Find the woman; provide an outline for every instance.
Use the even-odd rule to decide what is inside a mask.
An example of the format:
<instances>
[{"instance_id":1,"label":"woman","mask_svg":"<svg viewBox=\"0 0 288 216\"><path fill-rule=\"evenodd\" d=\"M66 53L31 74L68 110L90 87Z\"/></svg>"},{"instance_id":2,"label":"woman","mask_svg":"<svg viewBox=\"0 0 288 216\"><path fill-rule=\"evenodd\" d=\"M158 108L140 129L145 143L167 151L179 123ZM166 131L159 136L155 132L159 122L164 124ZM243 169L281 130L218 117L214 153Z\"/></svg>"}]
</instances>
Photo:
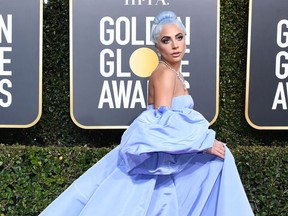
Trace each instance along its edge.
<instances>
[{"instance_id":1,"label":"woman","mask_svg":"<svg viewBox=\"0 0 288 216\"><path fill-rule=\"evenodd\" d=\"M161 57L159 64L150 77L149 86L148 109L139 115L123 134L120 145L113 150L87 171L78 179L41 213L41 216L51 215L60 216L64 215L105 216L203 216L249 216L253 214L237 171L233 157L228 148L222 143L215 139L215 132L208 128L209 124L204 117L193 109L193 101L186 88L184 79L179 70L185 50L185 29L174 13L169 11L160 13L155 19L151 30L152 38Z\"/></svg>"}]
</instances>

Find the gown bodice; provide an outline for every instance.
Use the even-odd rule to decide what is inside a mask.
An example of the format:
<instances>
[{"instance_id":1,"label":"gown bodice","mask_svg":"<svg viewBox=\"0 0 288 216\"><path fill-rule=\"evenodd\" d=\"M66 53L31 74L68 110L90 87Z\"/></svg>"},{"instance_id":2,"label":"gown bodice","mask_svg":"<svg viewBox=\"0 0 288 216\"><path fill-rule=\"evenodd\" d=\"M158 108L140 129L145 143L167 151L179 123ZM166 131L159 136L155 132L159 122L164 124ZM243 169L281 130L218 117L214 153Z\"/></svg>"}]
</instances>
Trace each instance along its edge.
<instances>
[{"instance_id":1,"label":"gown bodice","mask_svg":"<svg viewBox=\"0 0 288 216\"><path fill-rule=\"evenodd\" d=\"M177 110L185 108L191 108L191 110L194 106L194 102L192 97L190 96L192 95L182 95L174 97L173 96L171 107L172 108L170 109ZM154 105L152 104L148 106L148 109L154 109Z\"/></svg>"}]
</instances>

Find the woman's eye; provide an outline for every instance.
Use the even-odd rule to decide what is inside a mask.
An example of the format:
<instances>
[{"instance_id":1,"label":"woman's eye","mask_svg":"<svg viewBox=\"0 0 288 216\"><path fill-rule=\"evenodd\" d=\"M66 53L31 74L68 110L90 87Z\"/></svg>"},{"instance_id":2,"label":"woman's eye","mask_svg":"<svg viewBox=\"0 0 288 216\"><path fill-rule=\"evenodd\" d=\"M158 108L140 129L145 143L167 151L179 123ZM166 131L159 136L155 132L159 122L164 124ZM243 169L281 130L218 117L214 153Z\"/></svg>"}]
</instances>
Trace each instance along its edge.
<instances>
[{"instance_id":1,"label":"woman's eye","mask_svg":"<svg viewBox=\"0 0 288 216\"><path fill-rule=\"evenodd\" d=\"M183 35L179 35L177 38L178 41L181 41L183 39Z\"/></svg>"},{"instance_id":2,"label":"woman's eye","mask_svg":"<svg viewBox=\"0 0 288 216\"><path fill-rule=\"evenodd\" d=\"M162 39L162 43L167 44L169 43L169 39Z\"/></svg>"}]
</instances>

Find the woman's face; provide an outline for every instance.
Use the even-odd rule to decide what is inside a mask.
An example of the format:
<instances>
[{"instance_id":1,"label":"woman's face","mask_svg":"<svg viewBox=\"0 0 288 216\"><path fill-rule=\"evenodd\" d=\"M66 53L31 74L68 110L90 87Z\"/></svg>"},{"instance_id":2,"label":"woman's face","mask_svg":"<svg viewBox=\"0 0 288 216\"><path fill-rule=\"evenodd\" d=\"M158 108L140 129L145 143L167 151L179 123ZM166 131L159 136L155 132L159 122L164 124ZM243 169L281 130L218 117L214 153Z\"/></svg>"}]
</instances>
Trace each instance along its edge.
<instances>
[{"instance_id":1,"label":"woman's face","mask_svg":"<svg viewBox=\"0 0 288 216\"><path fill-rule=\"evenodd\" d=\"M162 27L162 30L159 38L157 42L156 47L161 55L161 59L171 64L177 63L177 62L181 61L185 53L186 46L185 41L185 35L181 29L175 24L167 24Z\"/></svg>"}]
</instances>

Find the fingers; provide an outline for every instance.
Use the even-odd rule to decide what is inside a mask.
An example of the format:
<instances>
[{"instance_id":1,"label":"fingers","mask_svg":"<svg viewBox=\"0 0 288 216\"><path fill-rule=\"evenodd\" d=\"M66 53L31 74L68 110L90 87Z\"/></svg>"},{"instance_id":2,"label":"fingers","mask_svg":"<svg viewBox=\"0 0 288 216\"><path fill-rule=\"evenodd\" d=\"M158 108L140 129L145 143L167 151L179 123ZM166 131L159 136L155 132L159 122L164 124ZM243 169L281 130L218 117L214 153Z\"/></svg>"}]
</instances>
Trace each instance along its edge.
<instances>
[{"instance_id":1,"label":"fingers","mask_svg":"<svg viewBox=\"0 0 288 216\"><path fill-rule=\"evenodd\" d=\"M219 157L223 159L224 159L225 155L225 144L217 140L215 140L213 145L209 150L208 148L207 153L209 153Z\"/></svg>"},{"instance_id":2,"label":"fingers","mask_svg":"<svg viewBox=\"0 0 288 216\"><path fill-rule=\"evenodd\" d=\"M222 147L218 148L217 148L216 152L217 150L217 156L223 159L224 159L225 155L225 149L223 145Z\"/></svg>"},{"instance_id":3,"label":"fingers","mask_svg":"<svg viewBox=\"0 0 288 216\"><path fill-rule=\"evenodd\" d=\"M216 152L216 155L221 158L224 159L225 155L225 145L221 142L217 140L216 141L214 144L215 144L215 148L214 148Z\"/></svg>"}]
</instances>

